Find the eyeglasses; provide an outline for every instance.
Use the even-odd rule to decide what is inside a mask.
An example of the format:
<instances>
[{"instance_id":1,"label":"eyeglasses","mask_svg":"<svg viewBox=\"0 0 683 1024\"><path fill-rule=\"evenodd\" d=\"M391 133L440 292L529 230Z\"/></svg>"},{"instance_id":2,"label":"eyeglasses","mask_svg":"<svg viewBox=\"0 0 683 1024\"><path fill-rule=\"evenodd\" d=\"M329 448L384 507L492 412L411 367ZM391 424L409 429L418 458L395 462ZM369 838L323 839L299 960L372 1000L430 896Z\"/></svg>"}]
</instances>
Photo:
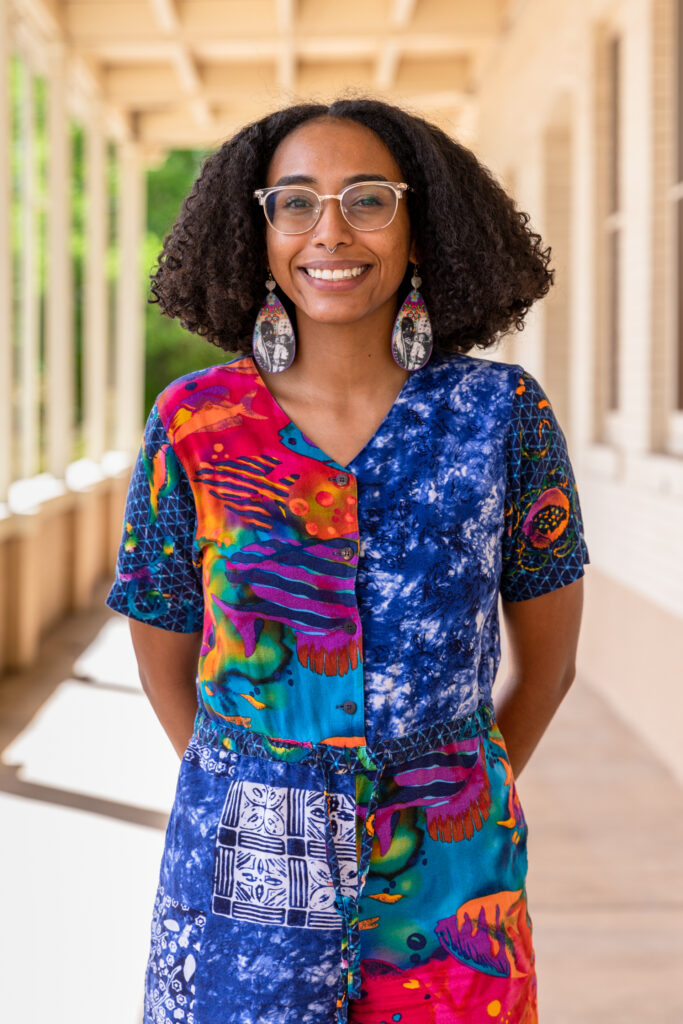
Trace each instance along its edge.
<instances>
[{"instance_id":1,"label":"eyeglasses","mask_svg":"<svg viewBox=\"0 0 683 1024\"><path fill-rule=\"evenodd\" d=\"M321 217L324 199L339 199L342 215L351 227L365 231L377 230L389 226L396 214L399 200L410 186L404 183L368 181L347 186L337 195L320 195L311 188L303 186L279 186L255 190L254 196L263 208L268 224L282 234L301 234L311 230Z\"/></svg>"}]
</instances>

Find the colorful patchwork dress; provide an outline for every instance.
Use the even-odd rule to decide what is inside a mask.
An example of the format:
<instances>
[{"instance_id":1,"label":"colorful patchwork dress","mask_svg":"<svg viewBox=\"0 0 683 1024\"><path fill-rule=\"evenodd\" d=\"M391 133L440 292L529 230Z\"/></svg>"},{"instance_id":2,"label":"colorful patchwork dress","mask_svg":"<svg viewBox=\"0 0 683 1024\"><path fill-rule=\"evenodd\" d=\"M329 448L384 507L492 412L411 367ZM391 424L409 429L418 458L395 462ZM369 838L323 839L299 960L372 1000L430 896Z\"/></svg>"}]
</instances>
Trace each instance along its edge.
<instances>
[{"instance_id":1,"label":"colorful patchwork dress","mask_svg":"<svg viewBox=\"0 0 683 1024\"><path fill-rule=\"evenodd\" d=\"M112 609L160 628L201 634L195 730L182 760L156 894L145 994L145 1023L236 1024L531 1024L537 1019L534 957L525 891L527 830L501 733L495 723L491 692L499 661L498 599L527 600L578 580L587 558L577 494L562 432L538 383L519 367L462 355L446 358L437 355L411 375L378 430L351 463L342 467L301 432L272 397L249 355L178 379L157 396L129 488L116 580L106 601Z\"/></svg>"}]
</instances>

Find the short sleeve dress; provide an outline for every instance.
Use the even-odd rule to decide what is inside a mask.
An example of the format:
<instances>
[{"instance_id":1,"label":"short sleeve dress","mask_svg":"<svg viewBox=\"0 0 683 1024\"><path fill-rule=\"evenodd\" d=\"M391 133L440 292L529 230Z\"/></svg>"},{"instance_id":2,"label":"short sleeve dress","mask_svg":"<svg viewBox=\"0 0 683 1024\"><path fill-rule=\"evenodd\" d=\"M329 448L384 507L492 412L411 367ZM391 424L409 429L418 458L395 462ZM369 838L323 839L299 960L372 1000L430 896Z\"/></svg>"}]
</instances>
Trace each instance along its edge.
<instances>
[{"instance_id":1,"label":"short sleeve dress","mask_svg":"<svg viewBox=\"0 0 683 1024\"><path fill-rule=\"evenodd\" d=\"M157 397L130 483L116 577L106 603L119 612L164 629L201 633L195 729L181 763L160 872L145 985L144 1024L430 1024L530 1024L537 1019L534 956L525 887L527 828L490 696L500 657L498 602L527 600L578 580L588 560L576 487L563 435L540 384L519 367L461 355L447 358L434 354L426 366L411 374L379 429L349 465L341 466L301 432L272 397L249 355L175 380Z\"/></svg>"}]
</instances>

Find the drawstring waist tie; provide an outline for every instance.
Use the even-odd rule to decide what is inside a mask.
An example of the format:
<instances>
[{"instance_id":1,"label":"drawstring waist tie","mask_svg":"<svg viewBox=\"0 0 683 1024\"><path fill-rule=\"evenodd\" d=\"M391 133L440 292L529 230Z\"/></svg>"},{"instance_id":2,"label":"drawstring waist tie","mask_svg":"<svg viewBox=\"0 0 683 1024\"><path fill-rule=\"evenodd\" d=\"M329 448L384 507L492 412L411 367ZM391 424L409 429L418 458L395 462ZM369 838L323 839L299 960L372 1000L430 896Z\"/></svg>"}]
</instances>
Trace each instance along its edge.
<instances>
[{"instance_id":1,"label":"drawstring waist tie","mask_svg":"<svg viewBox=\"0 0 683 1024\"><path fill-rule=\"evenodd\" d=\"M343 895L337 853L334 842L331 802L330 772L324 760L320 761L324 782L324 791L327 813L325 819L325 844L327 860L335 892L335 906L342 919L341 958L341 972L337 996L337 1023L342 1024L346 1021L348 1000L361 998L359 903L369 868L374 833L373 820L379 797L379 792L382 776L388 763L388 756L384 755L373 782L361 835L358 865L356 896Z\"/></svg>"},{"instance_id":2,"label":"drawstring waist tie","mask_svg":"<svg viewBox=\"0 0 683 1024\"><path fill-rule=\"evenodd\" d=\"M360 999L361 990L359 903L369 869L374 835L374 816L379 800L382 777L388 767L397 767L414 758L451 743L486 733L496 723L491 702L483 702L471 715L433 726L377 744L371 751L366 747L340 748L321 743L305 743L270 737L244 729L227 728L200 708L196 715L194 732L199 740L210 745L218 744L230 751L270 760L317 766L322 774L325 805L325 852L335 894L334 905L341 918L341 970L337 995L336 1024L346 1024L349 1000ZM357 889L354 896L343 892L338 856L334 840L335 827L332 814L332 774L361 774L374 775L363 824L358 855Z\"/></svg>"}]
</instances>

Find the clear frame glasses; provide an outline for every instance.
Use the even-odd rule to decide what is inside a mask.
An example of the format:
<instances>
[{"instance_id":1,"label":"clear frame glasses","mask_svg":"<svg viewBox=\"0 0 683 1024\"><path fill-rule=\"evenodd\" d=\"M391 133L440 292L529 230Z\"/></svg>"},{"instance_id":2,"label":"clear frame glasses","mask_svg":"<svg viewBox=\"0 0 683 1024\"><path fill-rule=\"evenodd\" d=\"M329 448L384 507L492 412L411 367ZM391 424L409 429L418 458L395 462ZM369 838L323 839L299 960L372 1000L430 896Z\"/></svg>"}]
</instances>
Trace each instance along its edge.
<instances>
[{"instance_id":1,"label":"clear frame glasses","mask_svg":"<svg viewBox=\"0 0 683 1024\"><path fill-rule=\"evenodd\" d=\"M398 207L398 202L409 187L406 183L399 183L380 181L363 181L346 187L337 195L320 195L312 188L305 186L278 186L255 190L254 195L262 206L269 225L282 234L300 234L308 232L317 224L322 212L324 200L333 199L339 200L341 211L348 224L355 229L366 231L378 230L388 226L394 220Z\"/></svg>"}]
</instances>

